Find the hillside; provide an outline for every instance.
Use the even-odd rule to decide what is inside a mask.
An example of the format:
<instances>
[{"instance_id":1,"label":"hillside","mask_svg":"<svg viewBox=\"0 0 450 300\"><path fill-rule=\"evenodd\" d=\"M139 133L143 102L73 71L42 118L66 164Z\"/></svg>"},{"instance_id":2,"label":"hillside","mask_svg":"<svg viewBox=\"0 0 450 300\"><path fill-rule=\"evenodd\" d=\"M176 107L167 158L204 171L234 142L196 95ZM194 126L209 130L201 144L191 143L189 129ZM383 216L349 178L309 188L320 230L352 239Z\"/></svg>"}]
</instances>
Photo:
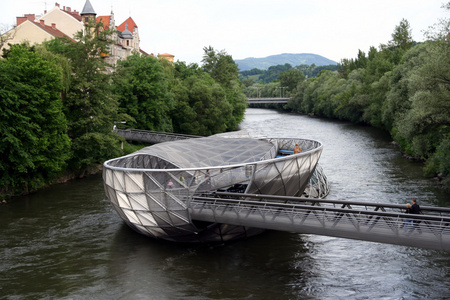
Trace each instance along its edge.
<instances>
[{"instance_id":1,"label":"hillside","mask_svg":"<svg viewBox=\"0 0 450 300\"><path fill-rule=\"evenodd\" d=\"M304 64L307 65L315 64L317 66L336 64L338 63L319 55L307 53L293 54L287 53L282 54L274 55L262 58L256 58L252 57L239 60L235 60L241 72L255 68L262 70L267 70L270 66L283 65L287 63L293 66L296 66Z\"/></svg>"}]
</instances>

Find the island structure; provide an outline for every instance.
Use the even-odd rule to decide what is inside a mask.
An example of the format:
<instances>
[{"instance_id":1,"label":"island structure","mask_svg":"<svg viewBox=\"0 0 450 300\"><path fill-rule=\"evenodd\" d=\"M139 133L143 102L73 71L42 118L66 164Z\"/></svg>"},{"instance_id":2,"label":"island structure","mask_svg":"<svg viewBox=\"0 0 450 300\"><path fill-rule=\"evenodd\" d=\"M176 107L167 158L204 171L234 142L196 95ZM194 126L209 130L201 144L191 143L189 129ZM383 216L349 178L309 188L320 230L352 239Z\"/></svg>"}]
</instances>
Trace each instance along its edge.
<instances>
[{"instance_id":1,"label":"island structure","mask_svg":"<svg viewBox=\"0 0 450 300\"><path fill-rule=\"evenodd\" d=\"M272 195L320 198L325 197L329 191L327 179L318 163L323 147L322 143L314 140L295 138L286 138L250 137L245 130L231 133L160 143L142 149L129 155L109 160L104 163L103 178L106 196L118 214L127 225L139 233L155 238L178 242L221 242L243 238L261 233L265 229L218 223L205 222L193 219L189 213L190 201L195 197L213 197L218 192L225 192ZM303 149L300 153L292 154L296 143Z\"/></svg>"}]
</instances>

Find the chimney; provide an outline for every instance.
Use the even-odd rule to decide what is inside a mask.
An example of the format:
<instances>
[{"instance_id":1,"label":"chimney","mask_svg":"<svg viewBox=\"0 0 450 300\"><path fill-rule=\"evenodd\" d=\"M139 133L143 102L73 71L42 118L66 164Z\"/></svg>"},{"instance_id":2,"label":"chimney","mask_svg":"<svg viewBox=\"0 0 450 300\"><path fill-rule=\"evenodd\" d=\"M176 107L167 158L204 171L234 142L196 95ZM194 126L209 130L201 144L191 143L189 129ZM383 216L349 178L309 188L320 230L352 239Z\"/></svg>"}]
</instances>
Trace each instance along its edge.
<instances>
[{"instance_id":1,"label":"chimney","mask_svg":"<svg viewBox=\"0 0 450 300\"><path fill-rule=\"evenodd\" d=\"M24 17L29 20L34 22L35 18L36 18L35 15L36 14L24 14Z\"/></svg>"},{"instance_id":2,"label":"chimney","mask_svg":"<svg viewBox=\"0 0 450 300\"><path fill-rule=\"evenodd\" d=\"M67 7L63 6L63 11L66 11L66 8Z\"/></svg>"},{"instance_id":3,"label":"chimney","mask_svg":"<svg viewBox=\"0 0 450 300\"><path fill-rule=\"evenodd\" d=\"M67 7L67 11L70 12L71 12L71 8L69 7Z\"/></svg>"},{"instance_id":4,"label":"chimney","mask_svg":"<svg viewBox=\"0 0 450 300\"><path fill-rule=\"evenodd\" d=\"M56 29L56 24L55 23L51 23L52 28L55 29Z\"/></svg>"},{"instance_id":5,"label":"chimney","mask_svg":"<svg viewBox=\"0 0 450 300\"><path fill-rule=\"evenodd\" d=\"M27 18L25 17L16 17L16 26L18 26L27 20Z\"/></svg>"},{"instance_id":6,"label":"chimney","mask_svg":"<svg viewBox=\"0 0 450 300\"><path fill-rule=\"evenodd\" d=\"M40 20L40 24L43 25L45 25L45 21L44 20Z\"/></svg>"},{"instance_id":7,"label":"chimney","mask_svg":"<svg viewBox=\"0 0 450 300\"><path fill-rule=\"evenodd\" d=\"M55 5L55 6L59 8L60 6L60 4L56 2Z\"/></svg>"},{"instance_id":8,"label":"chimney","mask_svg":"<svg viewBox=\"0 0 450 300\"><path fill-rule=\"evenodd\" d=\"M48 13L47 12L47 10L44 10L44 14Z\"/></svg>"}]
</instances>

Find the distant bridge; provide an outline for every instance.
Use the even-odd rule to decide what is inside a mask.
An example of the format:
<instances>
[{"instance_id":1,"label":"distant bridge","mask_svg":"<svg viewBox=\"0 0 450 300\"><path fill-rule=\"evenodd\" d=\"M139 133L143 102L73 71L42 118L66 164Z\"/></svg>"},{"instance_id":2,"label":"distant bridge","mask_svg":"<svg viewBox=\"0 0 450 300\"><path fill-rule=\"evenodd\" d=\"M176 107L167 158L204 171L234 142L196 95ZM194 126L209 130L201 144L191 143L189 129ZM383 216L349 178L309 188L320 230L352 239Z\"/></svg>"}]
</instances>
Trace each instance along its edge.
<instances>
[{"instance_id":1,"label":"distant bridge","mask_svg":"<svg viewBox=\"0 0 450 300\"><path fill-rule=\"evenodd\" d=\"M275 97L269 98L249 98L247 99L249 104L258 104L277 103L288 103L288 102L290 98L279 97Z\"/></svg>"}]
</instances>

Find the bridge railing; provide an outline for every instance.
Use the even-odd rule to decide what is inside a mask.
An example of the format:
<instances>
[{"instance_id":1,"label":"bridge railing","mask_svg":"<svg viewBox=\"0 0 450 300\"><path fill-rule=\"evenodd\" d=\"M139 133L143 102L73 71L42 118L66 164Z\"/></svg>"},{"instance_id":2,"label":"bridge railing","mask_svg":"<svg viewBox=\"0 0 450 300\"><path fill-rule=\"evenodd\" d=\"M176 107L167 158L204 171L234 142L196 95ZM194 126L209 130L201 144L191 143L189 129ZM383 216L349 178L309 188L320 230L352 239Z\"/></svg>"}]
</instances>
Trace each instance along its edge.
<instances>
[{"instance_id":1,"label":"bridge railing","mask_svg":"<svg viewBox=\"0 0 450 300\"><path fill-rule=\"evenodd\" d=\"M289 204L308 204L314 206L330 206L335 208L352 209L369 210L385 212L385 211L402 212L406 211L406 204L400 204L382 203L362 201L357 201L337 200L313 198L283 196L273 195L262 195L238 193L220 192L216 192L215 196L219 198L229 198L245 200L252 199L259 202L284 203ZM421 211L433 215L438 215L448 217L450 217L450 207L421 206Z\"/></svg>"},{"instance_id":2,"label":"bridge railing","mask_svg":"<svg viewBox=\"0 0 450 300\"><path fill-rule=\"evenodd\" d=\"M440 250L450 251L450 209L444 208L434 208L424 207L424 210L434 211L435 215L413 215L393 211L400 208L396 205L369 204L365 209L355 209L356 201L351 205L342 205L341 201L319 205L310 199L305 198L303 203L288 203L242 199L232 199L201 197L196 197L190 200L190 211L192 219L197 220L222 223L293 232L315 234L386 243ZM367 210L370 206L374 210Z\"/></svg>"}]
</instances>

